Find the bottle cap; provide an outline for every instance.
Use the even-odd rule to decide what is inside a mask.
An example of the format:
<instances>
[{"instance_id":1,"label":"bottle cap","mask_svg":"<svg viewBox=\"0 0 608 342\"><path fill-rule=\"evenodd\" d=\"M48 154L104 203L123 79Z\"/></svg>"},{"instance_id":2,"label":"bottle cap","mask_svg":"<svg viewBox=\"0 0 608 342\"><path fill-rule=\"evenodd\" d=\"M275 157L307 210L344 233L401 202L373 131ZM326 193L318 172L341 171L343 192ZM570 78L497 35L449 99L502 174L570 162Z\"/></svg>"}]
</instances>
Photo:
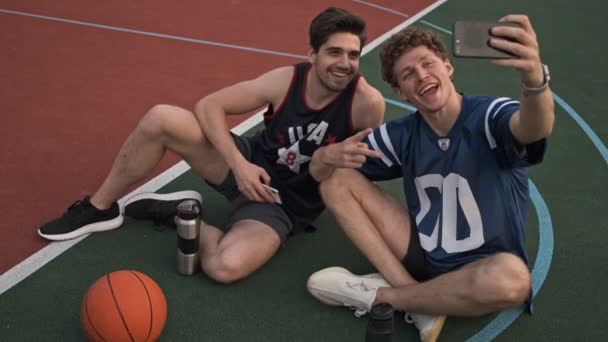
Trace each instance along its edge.
<instances>
[{"instance_id":1,"label":"bottle cap","mask_svg":"<svg viewBox=\"0 0 608 342\"><path fill-rule=\"evenodd\" d=\"M370 315L371 313L371 318L375 320L388 320L392 319L394 315L394 311L392 306L390 304L386 303L380 303L373 306Z\"/></svg>"},{"instance_id":2,"label":"bottle cap","mask_svg":"<svg viewBox=\"0 0 608 342\"><path fill-rule=\"evenodd\" d=\"M190 200L185 200L181 202L177 205L177 216L184 220L190 220L195 219L199 217L200 209L199 202L195 200L189 199Z\"/></svg>"}]
</instances>

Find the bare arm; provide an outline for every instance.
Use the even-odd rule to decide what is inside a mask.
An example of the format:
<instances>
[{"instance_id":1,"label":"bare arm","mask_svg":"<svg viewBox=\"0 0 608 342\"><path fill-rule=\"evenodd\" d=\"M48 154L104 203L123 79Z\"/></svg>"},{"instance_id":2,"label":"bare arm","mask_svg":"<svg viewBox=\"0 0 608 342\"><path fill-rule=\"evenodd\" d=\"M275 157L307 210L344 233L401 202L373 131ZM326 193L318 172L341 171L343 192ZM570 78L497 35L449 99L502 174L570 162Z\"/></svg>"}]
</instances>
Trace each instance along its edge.
<instances>
[{"instance_id":1,"label":"bare arm","mask_svg":"<svg viewBox=\"0 0 608 342\"><path fill-rule=\"evenodd\" d=\"M283 67L268 72L255 79L241 82L222 89L205 97L196 104L194 112L206 137L223 158L235 175L240 191L252 200L273 202L272 196L263 188L262 182L269 184L270 177L265 170L247 161L237 148L230 134L226 120L226 115L247 113L272 103L276 104L280 102L287 92L293 73L293 67Z\"/></svg>"},{"instance_id":2,"label":"bare arm","mask_svg":"<svg viewBox=\"0 0 608 342\"><path fill-rule=\"evenodd\" d=\"M520 25L520 28L508 27L494 27L491 34L515 40L511 42L503 39L492 39L491 43L494 47L511 52L520 58L492 61L496 65L514 68L520 73L522 84L530 88L540 87L544 82L538 42L535 33L528 17L524 15L507 15L499 21L514 22ZM554 103L550 88L537 95L526 95L522 93L520 97L520 109L511 118L509 124L512 134L520 144L528 144L549 136L552 132L554 121Z\"/></svg>"},{"instance_id":3,"label":"bare arm","mask_svg":"<svg viewBox=\"0 0 608 342\"><path fill-rule=\"evenodd\" d=\"M360 79L353 103L352 118L353 127L358 133L340 143L330 145L319 148L314 153L309 168L312 177L319 182L328 178L336 167L357 168L361 167L365 161L367 157L380 158L380 153L369 149L365 143L361 142L365 137L371 133L371 129L379 126L382 122L384 117L385 105L384 99L378 90L372 87L363 79Z\"/></svg>"}]
</instances>

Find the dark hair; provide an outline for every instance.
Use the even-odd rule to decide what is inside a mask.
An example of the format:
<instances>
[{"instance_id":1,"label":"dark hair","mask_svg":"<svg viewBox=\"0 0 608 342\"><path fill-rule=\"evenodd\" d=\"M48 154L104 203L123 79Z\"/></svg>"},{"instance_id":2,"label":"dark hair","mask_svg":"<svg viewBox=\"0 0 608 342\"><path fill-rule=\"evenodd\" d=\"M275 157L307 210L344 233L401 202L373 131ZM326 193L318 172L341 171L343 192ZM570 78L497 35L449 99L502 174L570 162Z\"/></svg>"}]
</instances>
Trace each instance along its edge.
<instances>
[{"instance_id":1,"label":"dark hair","mask_svg":"<svg viewBox=\"0 0 608 342\"><path fill-rule=\"evenodd\" d=\"M394 88L398 88L398 83L394 73L394 64L403 54L409 50L422 45L427 47L443 60L448 59L447 50L439 35L434 32L414 27L409 27L391 36L383 46L380 52L380 57L382 73L382 79Z\"/></svg>"},{"instance_id":2,"label":"dark hair","mask_svg":"<svg viewBox=\"0 0 608 342\"><path fill-rule=\"evenodd\" d=\"M310 45L314 52L318 52L320 47L326 42L332 34L342 32L351 33L358 36L360 40L362 48L366 40L366 33L365 31L366 25L363 19L343 9L333 7L329 7L314 18L311 23L309 30Z\"/></svg>"}]
</instances>

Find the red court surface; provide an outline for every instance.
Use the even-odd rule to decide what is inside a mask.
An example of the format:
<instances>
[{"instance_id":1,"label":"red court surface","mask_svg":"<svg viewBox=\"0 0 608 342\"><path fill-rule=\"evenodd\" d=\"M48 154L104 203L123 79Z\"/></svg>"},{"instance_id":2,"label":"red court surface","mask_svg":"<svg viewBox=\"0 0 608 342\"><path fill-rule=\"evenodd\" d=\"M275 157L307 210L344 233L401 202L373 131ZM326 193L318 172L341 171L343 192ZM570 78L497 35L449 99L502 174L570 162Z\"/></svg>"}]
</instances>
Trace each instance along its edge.
<instances>
[{"instance_id":1,"label":"red court surface","mask_svg":"<svg viewBox=\"0 0 608 342\"><path fill-rule=\"evenodd\" d=\"M370 41L404 21L401 15L354 1L200 1L183 1L174 6L159 0L128 4L118 1L72 1L52 2L4 0L0 2L0 46L4 47L0 59L0 101L3 105L3 122L0 128L0 207L4 215L0 225L0 274L48 244L35 233L39 224L60 214L74 201L92 192L100 185L123 141L147 109L158 103L169 103L190 109L197 100L215 90L241 80L251 78L271 68L298 62L299 58L177 40L58 21L64 19L88 23L235 45L305 56L308 51L307 31L310 20L319 12L330 5L346 8L366 18ZM413 3L392 0L373 2L403 13L415 14L429 5L431 1ZM178 160L175 156L166 158L155 172L160 173ZM233 126L247 118L241 115L229 122ZM51 18L30 17L22 14L43 15Z\"/></svg>"}]
</instances>

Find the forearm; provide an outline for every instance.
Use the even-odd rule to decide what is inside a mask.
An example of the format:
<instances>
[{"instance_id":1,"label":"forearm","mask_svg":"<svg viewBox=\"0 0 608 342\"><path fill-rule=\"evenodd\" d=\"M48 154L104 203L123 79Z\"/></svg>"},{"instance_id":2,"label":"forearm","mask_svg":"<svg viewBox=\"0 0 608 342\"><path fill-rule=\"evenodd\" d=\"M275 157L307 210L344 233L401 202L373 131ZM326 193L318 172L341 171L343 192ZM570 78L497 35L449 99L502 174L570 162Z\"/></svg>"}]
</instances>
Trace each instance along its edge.
<instances>
[{"instance_id":1,"label":"forearm","mask_svg":"<svg viewBox=\"0 0 608 342\"><path fill-rule=\"evenodd\" d=\"M213 146L227 163L230 168L232 168L244 159L244 158L236 146L232 137L226 121L226 115L220 107L212 102L203 100L196 104L194 111L205 137Z\"/></svg>"},{"instance_id":2,"label":"forearm","mask_svg":"<svg viewBox=\"0 0 608 342\"><path fill-rule=\"evenodd\" d=\"M549 88L540 94L534 95L527 95L522 91L520 98L520 113L517 133L515 135L519 142L523 144L528 144L547 137L551 134L554 122L554 104L551 90Z\"/></svg>"}]
</instances>

